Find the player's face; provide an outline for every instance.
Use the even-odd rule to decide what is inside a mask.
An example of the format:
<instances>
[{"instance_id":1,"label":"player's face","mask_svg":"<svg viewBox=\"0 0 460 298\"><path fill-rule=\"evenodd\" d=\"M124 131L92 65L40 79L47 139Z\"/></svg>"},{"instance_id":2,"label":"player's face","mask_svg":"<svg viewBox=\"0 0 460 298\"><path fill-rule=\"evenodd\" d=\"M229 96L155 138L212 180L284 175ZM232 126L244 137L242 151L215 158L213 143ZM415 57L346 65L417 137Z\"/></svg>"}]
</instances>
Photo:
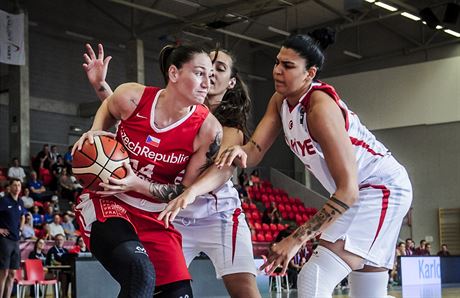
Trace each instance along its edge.
<instances>
[{"instance_id":1,"label":"player's face","mask_svg":"<svg viewBox=\"0 0 460 298\"><path fill-rule=\"evenodd\" d=\"M224 95L227 90L233 88L235 79L231 77L232 68L233 64L232 58L227 54L223 52L218 52L217 59L215 50L210 53L210 57L213 62L213 66L214 74L211 80L211 84L209 92L209 95Z\"/></svg>"},{"instance_id":2,"label":"player's face","mask_svg":"<svg viewBox=\"0 0 460 298\"><path fill-rule=\"evenodd\" d=\"M307 84L308 73L306 70L306 60L302 57L293 49L282 47L276 58L273 70L273 77L276 91L286 97L297 92Z\"/></svg>"},{"instance_id":3,"label":"player's face","mask_svg":"<svg viewBox=\"0 0 460 298\"><path fill-rule=\"evenodd\" d=\"M209 91L210 83L210 79L213 73L211 60L208 55L204 53L195 54L193 58L182 66L178 71L177 83L177 87L180 93L186 98L190 100L190 104L199 104L203 103Z\"/></svg>"}]
</instances>

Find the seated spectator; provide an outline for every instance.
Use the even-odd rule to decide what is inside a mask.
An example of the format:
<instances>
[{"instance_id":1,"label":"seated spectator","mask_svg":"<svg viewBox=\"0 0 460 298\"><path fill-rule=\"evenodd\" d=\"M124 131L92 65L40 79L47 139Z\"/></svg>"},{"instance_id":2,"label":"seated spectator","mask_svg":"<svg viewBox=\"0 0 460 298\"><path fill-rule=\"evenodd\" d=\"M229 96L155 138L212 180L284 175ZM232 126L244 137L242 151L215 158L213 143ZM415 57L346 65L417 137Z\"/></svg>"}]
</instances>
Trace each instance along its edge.
<instances>
[{"instance_id":1,"label":"seated spectator","mask_svg":"<svg viewBox=\"0 0 460 298\"><path fill-rule=\"evenodd\" d=\"M425 248L425 255L427 256L431 255L431 243L426 243Z\"/></svg>"},{"instance_id":2,"label":"seated spectator","mask_svg":"<svg viewBox=\"0 0 460 298\"><path fill-rule=\"evenodd\" d=\"M10 185L6 185L3 191L0 192L0 198L1 198L7 195L8 193L9 195L10 189Z\"/></svg>"},{"instance_id":3,"label":"seated spectator","mask_svg":"<svg viewBox=\"0 0 460 298\"><path fill-rule=\"evenodd\" d=\"M269 212L269 208L265 208L263 212L261 220L263 224L264 223L268 224L272 223L271 213Z\"/></svg>"},{"instance_id":4,"label":"seated spectator","mask_svg":"<svg viewBox=\"0 0 460 298\"><path fill-rule=\"evenodd\" d=\"M42 214L40 214L39 209L39 207L35 205L34 207L33 205L32 212L33 224L34 228L41 228L44 222L44 218Z\"/></svg>"},{"instance_id":5,"label":"seated spectator","mask_svg":"<svg viewBox=\"0 0 460 298\"><path fill-rule=\"evenodd\" d=\"M415 255L421 256L426 255L425 247L426 243L425 239L420 241L420 245L419 247L415 249Z\"/></svg>"},{"instance_id":6,"label":"seated spectator","mask_svg":"<svg viewBox=\"0 0 460 298\"><path fill-rule=\"evenodd\" d=\"M256 186L260 184L261 180L259 176L259 172L256 168L256 170L253 170L251 174L249 179L250 183L250 185L256 185Z\"/></svg>"},{"instance_id":7,"label":"seated spectator","mask_svg":"<svg viewBox=\"0 0 460 298\"><path fill-rule=\"evenodd\" d=\"M28 188L24 188L23 195L22 194L21 199L23 203L25 208L27 209L31 209L34 205L34 201L32 197L30 196L30 192Z\"/></svg>"},{"instance_id":8,"label":"seated spectator","mask_svg":"<svg viewBox=\"0 0 460 298\"><path fill-rule=\"evenodd\" d=\"M6 175L5 177L5 174L2 168L0 168L0 187L4 187L3 186L8 184L8 179Z\"/></svg>"},{"instance_id":9,"label":"seated spectator","mask_svg":"<svg viewBox=\"0 0 460 298\"><path fill-rule=\"evenodd\" d=\"M78 237L77 238L74 247L68 252L76 254L81 253L86 253L90 252L85 243L82 237L80 236Z\"/></svg>"},{"instance_id":10,"label":"seated spectator","mask_svg":"<svg viewBox=\"0 0 460 298\"><path fill-rule=\"evenodd\" d=\"M61 173L61 174L59 178L59 185L61 192L61 197L69 200L74 201L76 197L82 190L79 186L79 185L74 183L71 177L68 173L68 169L64 168Z\"/></svg>"},{"instance_id":11,"label":"seated spectator","mask_svg":"<svg viewBox=\"0 0 460 298\"><path fill-rule=\"evenodd\" d=\"M73 146L69 146L68 149L68 150L64 155L64 161L68 166L72 166L73 157L71 153Z\"/></svg>"},{"instance_id":12,"label":"seated spectator","mask_svg":"<svg viewBox=\"0 0 460 298\"><path fill-rule=\"evenodd\" d=\"M12 165L8 170L8 177L9 179L13 178L17 178L18 179L23 183L24 183L24 179L26 176L24 169L19 165L19 159L15 157L15 158L12 159Z\"/></svg>"},{"instance_id":13,"label":"seated spectator","mask_svg":"<svg viewBox=\"0 0 460 298\"><path fill-rule=\"evenodd\" d=\"M41 202L49 200L53 194L52 192L46 190L46 189L42 181L38 180L37 174L34 170L30 173L30 177L29 184L28 182L31 197L35 200Z\"/></svg>"},{"instance_id":14,"label":"seated spectator","mask_svg":"<svg viewBox=\"0 0 460 298\"><path fill-rule=\"evenodd\" d=\"M448 248L446 244L442 244L441 249L437 254L437 256L441 256L445 257L447 256L451 256L450 251L449 253Z\"/></svg>"},{"instance_id":15,"label":"seated spectator","mask_svg":"<svg viewBox=\"0 0 460 298\"><path fill-rule=\"evenodd\" d=\"M35 241L34 249L29 253L28 259L40 259L45 267L46 263L46 255L44 250L45 246L45 240L40 238Z\"/></svg>"},{"instance_id":16,"label":"seated spectator","mask_svg":"<svg viewBox=\"0 0 460 298\"><path fill-rule=\"evenodd\" d=\"M43 167L49 169L50 167L50 151L49 146L48 144L44 144L42 149L33 160L32 164L34 171L38 172L40 167L40 164L43 160L44 164Z\"/></svg>"},{"instance_id":17,"label":"seated spectator","mask_svg":"<svg viewBox=\"0 0 460 298\"><path fill-rule=\"evenodd\" d=\"M59 214L55 214L53 218L53 222L49 224L49 232L52 239L53 239L58 235L60 234L65 235L65 232L61 224L61 218Z\"/></svg>"},{"instance_id":18,"label":"seated spectator","mask_svg":"<svg viewBox=\"0 0 460 298\"><path fill-rule=\"evenodd\" d=\"M54 204L49 204L46 209L46 213L44 215L44 220L46 223L50 223L53 222L55 213L54 210Z\"/></svg>"},{"instance_id":19,"label":"seated spectator","mask_svg":"<svg viewBox=\"0 0 460 298\"><path fill-rule=\"evenodd\" d=\"M68 263L68 258L69 254L68 250L64 246L65 238L63 234L56 234L55 237L55 245L51 248L49 250L47 254L46 261L47 266L62 265ZM65 298L68 292L68 288L70 281L70 274L63 272L59 276L59 280L61 284L61 290Z\"/></svg>"},{"instance_id":20,"label":"seated spectator","mask_svg":"<svg viewBox=\"0 0 460 298\"><path fill-rule=\"evenodd\" d=\"M61 156L57 150L57 146L56 145L52 145L50 151L50 170L54 164L57 163L59 156Z\"/></svg>"},{"instance_id":21,"label":"seated spectator","mask_svg":"<svg viewBox=\"0 0 460 298\"><path fill-rule=\"evenodd\" d=\"M50 189L55 190L55 187L54 189L52 184L53 180L53 177L50 168L45 167L45 160L49 157L44 157L40 162L39 170L38 172L38 176L45 186L49 187Z\"/></svg>"},{"instance_id":22,"label":"seated spectator","mask_svg":"<svg viewBox=\"0 0 460 298\"><path fill-rule=\"evenodd\" d=\"M415 245L414 241L410 238L408 238L405 240L406 254L404 255L409 256L414 255L415 253Z\"/></svg>"},{"instance_id":23,"label":"seated spectator","mask_svg":"<svg viewBox=\"0 0 460 298\"><path fill-rule=\"evenodd\" d=\"M29 212L28 212L25 217L25 221L23 227L22 226L21 240L36 239L35 232L33 225L33 218L31 213Z\"/></svg>"},{"instance_id":24,"label":"seated spectator","mask_svg":"<svg viewBox=\"0 0 460 298\"><path fill-rule=\"evenodd\" d=\"M66 238L69 240L74 240L76 236L75 235L75 230L76 230L72 220L68 214L64 214L63 219L61 225L64 230Z\"/></svg>"},{"instance_id":25,"label":"seated spectator","mask_svg":"<svg viewBox=\"0 0 460 298\"><path fill-rule=\"evenodd\" d=\"M44 222L41 229L36 233L36 237L39 238L41 238L47 240L52 240L49 231L49 224L45 222Z\"/></svg>"}]
</instances>

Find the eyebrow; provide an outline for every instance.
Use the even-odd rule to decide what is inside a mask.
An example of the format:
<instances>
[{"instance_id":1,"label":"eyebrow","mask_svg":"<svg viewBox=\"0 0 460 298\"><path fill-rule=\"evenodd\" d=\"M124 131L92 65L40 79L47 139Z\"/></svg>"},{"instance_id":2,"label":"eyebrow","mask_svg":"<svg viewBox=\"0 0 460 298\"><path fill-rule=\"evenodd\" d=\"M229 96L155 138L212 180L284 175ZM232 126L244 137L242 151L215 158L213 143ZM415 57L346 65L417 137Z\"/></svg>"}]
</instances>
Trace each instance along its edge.
<instances>
[{"instance_id":1,"label":"eyebrow","mask_svg":"<svg viewBox=\"0 0 460 298\"><path fill-rule=\"evenodd\" d=\"M228 64L225 63L225 62L217 60L215 63L221 65L222 65L228 68L229 67Z\"/></svg>"}]
</instances>

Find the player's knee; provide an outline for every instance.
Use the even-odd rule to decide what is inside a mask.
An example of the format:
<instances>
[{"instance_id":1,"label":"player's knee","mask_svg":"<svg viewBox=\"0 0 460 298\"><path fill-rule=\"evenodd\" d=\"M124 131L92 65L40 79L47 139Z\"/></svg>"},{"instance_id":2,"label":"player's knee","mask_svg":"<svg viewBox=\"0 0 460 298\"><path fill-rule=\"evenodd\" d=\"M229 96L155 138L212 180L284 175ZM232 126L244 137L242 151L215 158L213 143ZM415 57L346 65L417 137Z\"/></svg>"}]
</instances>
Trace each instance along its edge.
<instances>
[{"instance_id":1,"label":"player's knee","mask_svg":"<svg viewBox=\"0 0 460 298\"><path fill-rule=\"evenodd\" d=\"M151 298L153 296L155 281L155 273L154 268L143 246L137 241L127 241L121 243L112 250L111 256L113 264L112 266L114 275L121 286L121 290L120 297L147 297Z\"/></svg>"},{"instance_id":2,"label":"player's knee","mask_svg":"<svg viewBox=\"0 0 460 298\"><path fill-rule=\"evenodd\" d=\"M249 273L237 273L235 274L231 274L223 276L223 280L229 294L233 298L257 298L261 297L256 284L255 276Z\"/></svg>"},{"instance_id":3,"label":"player's knee","mask_svg":"<svg viewBox=\"0 0 460 298\"><path fill-rule=\"evenodd\" d=\"M190 280L181 280L183 281L179 281L157 287L155 291L154 298L193 298L193 294L192 289L190 282Z\"/></svg>"},{"instance_id":4,"label":"player's knee","mask_svg":"<svg viewBox=\"0 0 460 298\"><path fill-rule=\"evenodd\" d=\"M350 291L350 297L355 298L366 298L370 297L375 298L386 298L387 296L388 275L387 271L359 272L354 271L349 275Z\"/></svg>"}]
</instances>

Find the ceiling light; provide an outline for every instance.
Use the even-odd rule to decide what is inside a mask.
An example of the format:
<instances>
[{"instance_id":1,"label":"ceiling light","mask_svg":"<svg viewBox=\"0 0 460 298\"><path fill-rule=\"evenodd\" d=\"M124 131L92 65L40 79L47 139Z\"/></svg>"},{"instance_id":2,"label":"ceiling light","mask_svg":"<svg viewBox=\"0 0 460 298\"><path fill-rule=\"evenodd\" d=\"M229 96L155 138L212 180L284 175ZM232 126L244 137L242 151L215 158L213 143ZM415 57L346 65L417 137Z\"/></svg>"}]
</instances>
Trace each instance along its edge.
<instances>
[{"instance_id":1,"label":"ceiling light","mask_svg":"<svg viewBox=\"0 0 460 298\"><path fill-rule=\"evenodd\" d=\"M419 21L421 18L415 15L411 14L407 12L404 12L400 14L405 17L415 21Z\"/></svg>"},{"instance_id":2,"label":"ceiling light","mask_svg":"<svg viewBox=\"0 0 460 298\"><path fill-rule=\"evenodd\" d=\"M85 40L94 40L94 37L78 33L71 31L66 30L65 33L65 34L70 36L79 38Z\"/></svg>"},{"instance_id":3,"label":"ceiling light","mask_svg":"<svg viewBox=\"0 0 460 298\"><path fill-rule=\"evenodd\" d=\"M268 26L268 30L269 30L276 33L286 36L289 36L292 35L288 32L271 26Z\"/></svg>"},{"instance_id":4,"label":"ceiling light","mask_svg":"<svg viewBox=\"0 0 460 298\"><path fill-rule=\"evenodd\" d=\"M344 54L351 57L358 59L362 59L362 55L346 50L344 50L343 53Z\"/></svg>"},{"instance_id":5,"label":"ceiling light","mask_svg":"<svg viewBox=\"0 0 460 298\"><path fill-rule=\"evenodd\" d=\"M442 27L444 26L439 25L437 25L435 29L439 30L444 28Z\"/></svg>"},{"instance_id":6,"label":"ceiling light","mask_svg":"<svg viewBox=\"0 0 460 298\"><path fill-rule=\"evenodd\" d=\"M198 3L187 0L173 0L176 2L181 3L185 5L192 6L190 7L198 8L202 6Z\"/></svg>"},{"instance_id":7,"label":"ceiling light","mask_svg":"<svg viewBox=\"0 0 460 298\"><path fill-rule=\"evenodd\" d=\"M293 6L295 5L291 3L291 2L283 0L279 0L279 2L285 4L289 6Z\"/></svg>"},{"instance_id":8,"label":"ceiling light","mask_svg":"<svg viewBox=\"0 0 460 298\"><path fill-rule=\"evenodd\" d=\"M460 33L457 32L449 29L445 29L444 32L448 34L452 35L458 38L460 38Z\"/></svg>"},{"instance_id":9,"label":"ceiling light","mask_svg":"<svg viewBox=\"0 0 460 298\"><path fill-rule=\"evenodd\" d=\"M364 0L369 3L373 3L376 1L374 0Z\"/></svg>"},{"instance_id":10,"label":"ceiling light","mask_svg":"<svg viewBox=\"0 0 460 298\"><path fill-rule=\"evenodd\" d=\"M432 29L436 29L436 25L440 25L440 21L431 9L432 8L427 7L421 10L420 9L419 15L420 15L422 20L425 21L427 26Z\"/></svg>"},{"instance_id":11,"label":"ceiling light","mask_svg":"<svg viewBox=\"0 0 460 298\"><path fill-rule=\"evenodd\" d=\"M398 10L397 8L382 2L379 1L374 3L375 5L385 9L393 12Z\"/></svg>"}]
</instances>

